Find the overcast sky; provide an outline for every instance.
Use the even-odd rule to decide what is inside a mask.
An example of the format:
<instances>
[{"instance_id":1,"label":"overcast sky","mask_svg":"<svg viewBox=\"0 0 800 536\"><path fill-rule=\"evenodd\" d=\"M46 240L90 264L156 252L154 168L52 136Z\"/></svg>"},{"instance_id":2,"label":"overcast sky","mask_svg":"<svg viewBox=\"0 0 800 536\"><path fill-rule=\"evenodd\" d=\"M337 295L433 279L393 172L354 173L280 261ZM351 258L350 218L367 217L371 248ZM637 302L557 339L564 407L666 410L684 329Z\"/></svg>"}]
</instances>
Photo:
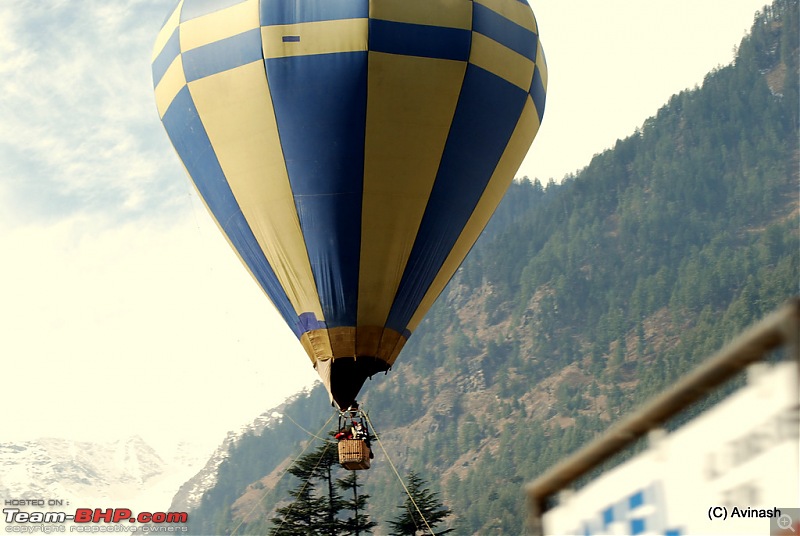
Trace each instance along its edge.
<instances>
[{"instance_id":1,"label":"overcast sky","mask_svg":"<svg viewBox=\"0 0 800 536\"><path fill-rule=\"evenodd\" d=\"M180 440L217 442L226 434L317 378L299 344L222 239L193 190L158 121L152 94L150 59L152 43L174 0L4 0L0 5L0 349L2 422L0 441L19 441L43 436L85 439L114 438L137 434L156 444ZM592 156L632 133L673 94L701 83L707 71L728 63L764 0L532 0L549 66L548 98L543 126L518 175L556 180L587 165Z\"/></svg>"}]
</instances>

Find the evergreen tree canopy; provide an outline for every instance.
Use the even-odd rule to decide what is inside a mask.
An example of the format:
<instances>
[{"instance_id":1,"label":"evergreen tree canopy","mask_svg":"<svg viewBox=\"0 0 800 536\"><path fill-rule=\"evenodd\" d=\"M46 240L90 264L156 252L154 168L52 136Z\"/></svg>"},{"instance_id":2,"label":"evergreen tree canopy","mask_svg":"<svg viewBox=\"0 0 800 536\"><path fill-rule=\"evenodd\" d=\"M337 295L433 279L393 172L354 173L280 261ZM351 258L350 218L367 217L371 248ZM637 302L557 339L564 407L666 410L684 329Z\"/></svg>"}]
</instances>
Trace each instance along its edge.
<instances>
[{"instance_id":1,"label":"evergreen tree canopy","mask_svg":"<svg viewBox=\"0 0 800 536\"><path fill-rule=\"evenodd\" d=\"M343 509L351 514L341 522L346 534L351 534L355 536L372 533L372 529L379 524L370 520L369 515L366 514L367 503L370 496L359 492L358 471L350 471L347 477L337 480L337 486L350 498L343 501Z\"/></svg>"},{"instance_id":2,"label":"evergreen tree canopy","mask_svg":"<svg viewBox=\"0 0 800 536\"><path fill-rule=\"evenodd\" d=\"M439 531L434 530L440 524L452 514L451 510L445 507L439 497L438 493L430 491L421 477L416 473L412 471L406 477L409 496L400 508L403 512L395 519L389 521L393 536L414 536L418 534L427 534L442 535L451 532L452 528Z\"/></svg>"},{"instance_id":3,"label":"evergreen tree canopy","mask_svg":"<svg viewBox=\"0 0 800 536\"><path fill-rule=\"evenodd\" d=\"M319 445L314 451L299 458L288 470L293 475L300 481L298 487L288 493L296 500L288 505L277 510L278 516L272 519L274 526L270 534L307 534L310 529L314 535L338 536L343 533L344 525L338 516L346 504L338 492L333 468L338 467L338 454L334 444L327 441ZM317 483L320 483L320 493L316 495Z\"/></svg>"}]
</instances>

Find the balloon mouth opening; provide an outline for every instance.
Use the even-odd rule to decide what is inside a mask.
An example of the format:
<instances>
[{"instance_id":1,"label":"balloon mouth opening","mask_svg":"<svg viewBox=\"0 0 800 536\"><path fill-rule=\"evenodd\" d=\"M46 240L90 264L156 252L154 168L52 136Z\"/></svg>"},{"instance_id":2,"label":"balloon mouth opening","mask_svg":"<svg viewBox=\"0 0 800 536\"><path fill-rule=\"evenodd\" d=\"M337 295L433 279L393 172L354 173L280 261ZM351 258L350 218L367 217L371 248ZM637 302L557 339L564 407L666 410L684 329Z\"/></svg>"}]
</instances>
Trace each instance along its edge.
<instances>
[{"instance_id":1,"label":"balloon mouth opening","mask_svg":"<svg viewBox=\"0 0 800 536\"><path fill-rule=\"evenodd\" d=\"M330 360L326 365L327 371L318 366L318 371L331 396L332 402L341 410L345 410L355 403L358 395L366 380L377 373L389 371L390 365L385 361L376 357L366 356L356 357L341 357ZM327 383L325 375L328 376Z\"/></svg>"}]
</instances>

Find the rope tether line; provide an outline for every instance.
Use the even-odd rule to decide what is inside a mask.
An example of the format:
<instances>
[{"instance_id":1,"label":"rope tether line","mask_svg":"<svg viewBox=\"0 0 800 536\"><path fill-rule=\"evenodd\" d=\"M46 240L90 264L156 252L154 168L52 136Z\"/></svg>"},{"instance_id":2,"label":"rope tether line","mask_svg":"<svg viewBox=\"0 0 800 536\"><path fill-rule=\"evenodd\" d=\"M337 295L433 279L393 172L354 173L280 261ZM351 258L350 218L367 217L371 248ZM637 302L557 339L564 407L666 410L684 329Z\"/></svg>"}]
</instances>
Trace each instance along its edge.
<instances>
[{"instance_id":1,"label":"rope tether line","mask_svg":"<svg viewBox=\"0 0 800 536\"><path fill-rule=\"evenodd\" d=\"M231 533L231 536L235 536L244 523L246 519L252 515L256 508L260 506L269 495L277 486L283 477L288 471L314 442L309 441L302 450L286 468L280 475L274 485L269 489L267 489L259 500L255 502L253 506L234 529ZM323 432L328 426L335 414L330 417L322 426L316 434L310 432L301 426L293 419L289 415L284 413L287 418L307 434L317 439L321 439L327 443L326 450L331 442L318 436ZM307 479L302 489L309 483ZM318 460L317 465L321 462L322 457Z\"/></svg>"},{"instance_id":2,"label":"rope tether line","mask_svg":"<svg viewBox=\"0 0 800 536\"><path fill-rule=\"evenodd\" d=\"M431 535L435 534L420 509L415 500L412 496L409 491L387 451L383 445L378 434L367 413L363 412L369 425L372 430L374 436L382 450L386 458L414 507Z\"/></svg>"},{"instance_id":3,"label":"rope tether line","mask_svg":"<svg viewBox=\"0 0 800 536\"><path fill-rule=\"evenodd\" d=\"M286 417L293 423L301 430L310 436L318 440L330 443L334 443L336 442L328 438L320 437L318 431L316 435L302 426L298 423L288 414L284 414L285 418ZM333 414L328 420L323 427L324 429L336 414Z\"/></svg>"}]
</instances>

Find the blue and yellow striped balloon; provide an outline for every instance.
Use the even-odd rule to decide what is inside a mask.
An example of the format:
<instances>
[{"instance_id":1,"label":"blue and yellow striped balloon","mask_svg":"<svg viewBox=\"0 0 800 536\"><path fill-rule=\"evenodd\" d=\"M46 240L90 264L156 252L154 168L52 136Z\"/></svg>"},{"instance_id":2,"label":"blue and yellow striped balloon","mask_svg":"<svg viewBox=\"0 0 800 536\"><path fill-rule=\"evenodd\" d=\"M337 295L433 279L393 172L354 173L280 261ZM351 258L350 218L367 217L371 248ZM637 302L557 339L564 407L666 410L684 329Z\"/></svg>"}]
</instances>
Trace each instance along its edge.
<instances>
[{"instance_id":1,"label":"blue and yellow striped balloon","mask_svg":"<svg viewBox=\"0 0 800 536\"><path fill-rule=\"evenodd\" d=\"M512 180L539 127L544 112L547 69L534 16L526 0L180 0L156 39L152 63L157 109L172 143L213 217L240 258L300 340L339 408L346 408L354 401L366 378L391 367L409 337L473 245Z\"/></svg>"}]
</instances>

